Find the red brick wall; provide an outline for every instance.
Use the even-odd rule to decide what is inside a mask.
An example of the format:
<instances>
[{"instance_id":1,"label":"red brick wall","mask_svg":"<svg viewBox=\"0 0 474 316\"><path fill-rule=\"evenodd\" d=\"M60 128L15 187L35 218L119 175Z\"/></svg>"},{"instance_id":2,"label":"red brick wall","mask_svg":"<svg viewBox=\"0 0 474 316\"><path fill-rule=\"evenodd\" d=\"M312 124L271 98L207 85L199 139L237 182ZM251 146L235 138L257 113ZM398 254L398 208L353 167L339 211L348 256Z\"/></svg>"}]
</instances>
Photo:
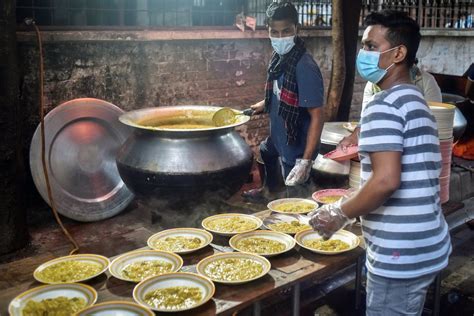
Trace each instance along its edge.
<instances>
[{"instance_id":1,"label":"red brick wall","mask_svg":"<svg viewBox=\"0 0 474 316\"><path fill-rule=\"evenodd\" d=\"M147 107L190 104L207 104L227 106L243 109L263 99L263 93L267 64L272 50L268 39L251 39L222 40L127 41L85 42L78 41L62 42L47 41L44 45L45 55L45 79L46 105L48 110L66 101L80 97L93 97L103 99L120 107L126 111ZM37 52L31 42L21 42L20 47L20 58L23 69L22 104L29 109L27 146L38 122L37 109L38 100L37 89ZM322 71L326 87L328 83L331 57L330 38L306 38L308 50L312 52ZM239 130L253 150L267 134L268 122L265 116L257 116Z\"/></svg>"}]
</instances>

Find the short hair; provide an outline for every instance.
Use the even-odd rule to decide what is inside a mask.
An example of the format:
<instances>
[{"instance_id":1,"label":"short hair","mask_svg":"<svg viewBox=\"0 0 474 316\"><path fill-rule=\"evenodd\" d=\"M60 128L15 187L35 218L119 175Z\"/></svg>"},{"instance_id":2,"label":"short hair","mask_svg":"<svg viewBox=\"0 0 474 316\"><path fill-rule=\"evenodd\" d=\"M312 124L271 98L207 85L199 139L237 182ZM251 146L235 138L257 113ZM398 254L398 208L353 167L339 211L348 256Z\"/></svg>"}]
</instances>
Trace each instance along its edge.
<instances>
[{"instance_id":1,"label":"short hair","mask_svg":"<svg viewBox=\"0 0 474 316\"><path fill-rule=\"evenodd\" d=\"M420 28L417 22L408 16L406 12L391 10L384 10L377 12L372 12L366 17L364 22L365 26L380 25L388 29L386 34L386 38L393 48L399 45L404 45L407 49L407 55L405 61L410 68L416 62L416 55L421 39Z\"/></svg>"},{"instance_id":2,"label":"short hair","mask_svg":"<svg viewBox=\"0 0 474 316\"><path fill-rule=\"evenodd\" d=\"M268 7L266 11L266 23L268 26L271 22L276 21L288 20L292 23L296 25L298 24L298 13L295 7L291 2L283 1L276 2L272 2Z\"/></svg>"}]
</instances>

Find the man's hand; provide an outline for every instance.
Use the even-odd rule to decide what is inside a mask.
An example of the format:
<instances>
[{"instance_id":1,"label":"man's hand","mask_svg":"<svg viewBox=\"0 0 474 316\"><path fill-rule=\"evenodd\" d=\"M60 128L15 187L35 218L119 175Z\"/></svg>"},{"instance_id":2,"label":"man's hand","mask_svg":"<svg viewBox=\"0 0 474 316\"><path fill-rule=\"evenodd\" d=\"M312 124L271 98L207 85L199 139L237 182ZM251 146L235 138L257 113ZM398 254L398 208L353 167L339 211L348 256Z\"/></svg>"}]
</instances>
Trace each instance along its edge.
<instances>
[{"instance_id":1,"label":"man's hand","mask_svg":"<svg viewBox=\"0 0 474 316\"><path fill-rule=\"evenodd\" d=\"M308 159L296 159L296 161L295 165L288 175L285 181L285 185L289 186L293 186L305 183L309 178L312 166L312 160Z\"/></svg>"},{"instance_id":2,"label":"man's hand","mask_svg":"<svg viewBox=\"0 0 474 316\"><path fill-rule=\"evenodd\" d=\"M337 146L337 147L341 148L345 153L347 149L347 147L354 145L358 145L358 136L360 131L360 127L357 127L350 135L345 137L341 140Z\"/></svg>"},{"instance_id":3,"label":"man's hand","mask_svg":"<svg viewBox=\"0 0 474 316\"><path fill-rule=\"evenodd\" d=\"M327 204L319 208L315 211L309 214L310 218L309 223L316 232L320 235L326 240L328 239L336 232L354 221L353 219L349 219L340 208L340 202L333 204Z\"/></svg>"},{"instance_id":4,"label":"man's hand","mask_svg":"<svg viewBox=\"0 0 474 316\"><path fill-rule=\"evenodd\" d=\"M250 106L250 108L254 111L253 114L259 114L263 112L264 110L265 101L263 100L255 104Z\"/></svg>"}]
</instances>

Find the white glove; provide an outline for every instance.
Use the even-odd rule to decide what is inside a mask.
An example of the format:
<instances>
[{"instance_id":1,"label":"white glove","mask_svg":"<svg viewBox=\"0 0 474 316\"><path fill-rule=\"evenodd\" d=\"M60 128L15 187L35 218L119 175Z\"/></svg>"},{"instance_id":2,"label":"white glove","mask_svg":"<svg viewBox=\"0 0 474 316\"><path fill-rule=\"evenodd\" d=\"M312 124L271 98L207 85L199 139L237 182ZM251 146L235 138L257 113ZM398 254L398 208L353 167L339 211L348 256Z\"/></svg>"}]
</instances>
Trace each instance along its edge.
<instances>
[{"instance_id":1,"label":"white glove","mask_svg":"<svg viewBox=\"0 0 474 316\"><path fill-rule=\"evenodd\" d=\"M326 240L330 238L334 233L343 228L347 225L355 222L355 219L349 219L341 209L341 200L333 204L327 204L319 208L313 212L308 215L310 218L309 223L316 232L320 235Z\"/></svg>"},{"instance_id":2,"label":"white glove","mask_svg":"<svg viewBox=\"0 0 474 316\"><path fill-rule=\"evenodd\" d=\"M285 181L285 185L289 186L293 186L305 183L309 178L312 166L313 161L309 159L296 159L296 161L295 165L291 171L290 172Z\"/></svg>"}]
</instances>

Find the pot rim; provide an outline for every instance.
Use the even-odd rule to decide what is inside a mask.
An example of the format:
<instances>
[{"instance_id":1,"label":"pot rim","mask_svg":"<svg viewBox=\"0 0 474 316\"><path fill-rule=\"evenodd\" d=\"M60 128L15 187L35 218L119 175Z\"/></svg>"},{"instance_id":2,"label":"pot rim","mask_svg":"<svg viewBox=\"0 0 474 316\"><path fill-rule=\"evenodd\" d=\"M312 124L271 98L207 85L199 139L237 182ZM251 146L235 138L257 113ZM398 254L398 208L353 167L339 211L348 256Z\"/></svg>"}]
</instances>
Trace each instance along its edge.
<instances>
[{"instance_id":1,"label":"pot rim","mask_svg":"<svg viewBox=\"0 0 474 316\"><path fill-rule=\"evenodd\" d=\"M155 114L159 114L172 116L174 114L179 113L181 114L186 111L198 110L210 116L216 111L223 108L219 106L199 105L178 105L174 106L165 106L144 108L127 112L118 117L120 122L128 126L142 130L154 132L179 133L201 132L223 130L237 127L246 123L250 120L250 117L245 115L239 115L235 123L229 125L218 127L191 129L176 129L162 128L142 125L136 122ZM237 115L239 110L235 110Z\"/></svg>"}]
</instances>

